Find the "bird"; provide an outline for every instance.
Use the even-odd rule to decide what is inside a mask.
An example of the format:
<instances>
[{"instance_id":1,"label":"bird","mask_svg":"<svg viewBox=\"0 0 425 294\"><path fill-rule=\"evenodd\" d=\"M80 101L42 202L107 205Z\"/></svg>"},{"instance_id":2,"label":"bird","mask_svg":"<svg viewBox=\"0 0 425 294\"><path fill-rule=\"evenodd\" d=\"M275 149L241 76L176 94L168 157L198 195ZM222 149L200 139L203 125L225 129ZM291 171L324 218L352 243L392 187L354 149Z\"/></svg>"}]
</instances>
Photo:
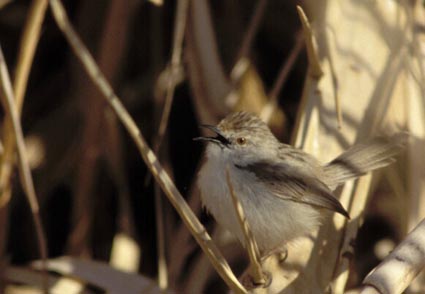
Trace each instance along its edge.
<instances>
[{"instance_id":1,"label":"bird","mask_svg":"<svg viewBox=\"0 0 425 294\"><path fill-rule=\"evenodd\" d=\"M407 134L402 132L389 137L377 137L366 142L355 145L328 163L323 164L313 156L300 149L280 142L273 134L265 122L253 113L241 111L229 114L217 126L201 125L211 131L216 135L196 137L194 140L207 142L203 162L197 174L197 185L203 205L219 224L237 237L243 246L247 245L237 216L226 179L226 169L229 174L233 188L242 206L247 221L261 255L265 256L281 247L286 248L285 244L301 236L307 235L318 228L326 217L334 211L349 219L349 213L332 193L337 187L347 181L363 175L370 171L392 164L405 145Z\"/></svg>"}]
</instances>

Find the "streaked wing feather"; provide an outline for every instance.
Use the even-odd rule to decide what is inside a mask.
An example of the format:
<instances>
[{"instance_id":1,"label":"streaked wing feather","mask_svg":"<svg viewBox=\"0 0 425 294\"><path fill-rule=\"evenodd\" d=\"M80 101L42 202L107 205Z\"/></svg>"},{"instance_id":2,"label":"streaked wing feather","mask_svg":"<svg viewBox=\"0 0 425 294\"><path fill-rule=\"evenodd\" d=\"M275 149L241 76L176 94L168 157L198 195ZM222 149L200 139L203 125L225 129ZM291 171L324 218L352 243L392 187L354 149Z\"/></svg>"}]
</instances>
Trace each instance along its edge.
<instances>
[{"instance_id":1,"label":"streaked wing feather","mask_svg":"<svg viewBox=\"0 0 425 294\"><path fill-rule=\"evenodd\" d=\"M324 174L331 189L333 189L346 181L363 175L370 171L386 166L394 162L395 158L405 147L409 136L407 133L401 132L389 137L376 137L364 143L358 144L350 148L339 156L326 165L324 167Z\"/></svg>"},{"instance_id":2,"label":"streaked wing feather","mask_svg":"<svg viewBox=\"0 0 425 294\"><path fill-rule=\"evenodd\" d=\"M264 182L267 187L275 196L283 199L307 204L331 210L339 213L349 218L349 214L343 207L339 201L333 196L332 191L309 170L303 170L298 167L294 168L287 164L281 163L270 164L269 162L259 161L258 162L244 166L236 166L239 168L254 173L258 178Z\"/></svg>"}]
</instances>

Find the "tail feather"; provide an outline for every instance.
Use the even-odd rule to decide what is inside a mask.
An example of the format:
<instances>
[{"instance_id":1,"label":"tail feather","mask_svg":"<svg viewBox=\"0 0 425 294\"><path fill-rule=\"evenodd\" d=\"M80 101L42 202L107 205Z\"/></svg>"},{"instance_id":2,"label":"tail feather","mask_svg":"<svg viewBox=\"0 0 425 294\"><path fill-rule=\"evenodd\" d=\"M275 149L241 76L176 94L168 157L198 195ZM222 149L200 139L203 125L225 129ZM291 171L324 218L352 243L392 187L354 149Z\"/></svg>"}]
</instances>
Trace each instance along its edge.
<instances>
[{"instance_id":1,"label":"tail feather","mask_svg":"<svg viewBox=\"0 0 425 294\"><path fill-rule=\"evenodd\" d=\"M407 142L408 134L404 132L391 136L393 137L377 137L368 142L355 145L326 165L324 168L325 175L329 186L333 189L344 182L351 179L356 178L370 171L384 167L394 162L395 161L394 157L399 154Z\"/></svg>"}]
</instances>

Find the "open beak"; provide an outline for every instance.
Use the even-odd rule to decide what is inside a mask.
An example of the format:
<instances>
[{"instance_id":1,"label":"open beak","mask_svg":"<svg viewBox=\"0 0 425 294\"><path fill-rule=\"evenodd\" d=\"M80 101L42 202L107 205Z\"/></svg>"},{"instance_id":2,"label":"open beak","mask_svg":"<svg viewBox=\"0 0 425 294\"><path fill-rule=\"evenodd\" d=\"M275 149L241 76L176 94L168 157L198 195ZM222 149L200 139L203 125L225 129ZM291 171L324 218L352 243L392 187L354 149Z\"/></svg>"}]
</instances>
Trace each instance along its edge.
<instances>
[{"instance_id":1,"label":"open beak","mask_svg":"<svg viewBox=\"0 0 425 294\"><path fill-rule=\"evenodd\" d=\"M206 128L216 133L216 136L214 137L198 137L192 139L195 141L207 141L215 143L221 145L228 145L231 143L230 142L221 132L216 126L209 125L203 124L205 125L200 125L200 127Z\"/></svg>"}]
</instances>

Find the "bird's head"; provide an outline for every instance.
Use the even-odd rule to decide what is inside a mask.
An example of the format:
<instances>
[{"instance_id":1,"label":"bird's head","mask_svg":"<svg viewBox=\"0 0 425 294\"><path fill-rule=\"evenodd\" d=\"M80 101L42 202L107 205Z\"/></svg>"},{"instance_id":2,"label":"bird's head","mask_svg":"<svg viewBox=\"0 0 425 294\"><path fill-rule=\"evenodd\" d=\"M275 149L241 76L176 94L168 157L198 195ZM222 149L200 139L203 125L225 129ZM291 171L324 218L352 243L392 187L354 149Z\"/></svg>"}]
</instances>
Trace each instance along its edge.
<instances>
[{"instance_id":1,"label":"bird's head","mask_svg":"<svg viewBox=\"0 0 425 294\"><path fill-rule=\"evenodd\" d=\"M217 126L207 125L200 125L214 132L216 136L194 138L194 140L200 140L209 142L206 152L208 157L217 156L224 160L243 165L251 163L253 161L273 155L278 145L278 141L271 132L267 125L258 117L252 113L244 112L237 112L229 115L220 122Z\"/></svg>"}]
</instances>

